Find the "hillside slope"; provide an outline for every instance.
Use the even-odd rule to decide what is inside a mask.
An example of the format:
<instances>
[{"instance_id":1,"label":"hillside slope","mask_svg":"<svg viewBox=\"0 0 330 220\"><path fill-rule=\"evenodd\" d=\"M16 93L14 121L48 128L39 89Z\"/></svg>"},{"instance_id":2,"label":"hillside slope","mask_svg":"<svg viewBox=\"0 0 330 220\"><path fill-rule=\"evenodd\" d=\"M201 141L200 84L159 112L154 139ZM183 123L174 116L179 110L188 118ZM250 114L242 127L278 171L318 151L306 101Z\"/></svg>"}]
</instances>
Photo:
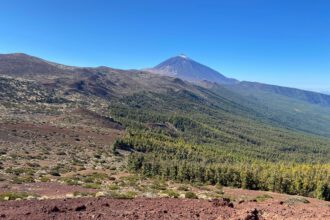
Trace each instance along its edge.
<instances>
[{"instance_id":1,"label":"hillside slope","mask_svg":"<svg viewBox=\"0 0 330 220\"><path fill-rule=\"evenodd\" d=\"M19 129L19 124L28 124L36 119L39 131L44 123L59 126L68 126L75 132L71 135L85 135L94 137L92 141L101 145L97 145L88 142L88 138L83 139L86 152L80 152L81 159L94 163L88 152L100 151L101 155L97 156L98 166L106 166L100 161L114 161L103 157L109 157L109 151L117 155L126 152L128 162L126 169L151 177L159 177L184 182L220 184L226 186L241 187L251 189L269 190L328 199L327 191L330 178L329 160L330 156L330 142L326 128L329 123L325 108L317 108L309 103L298 100L297 105L303 104L307 110L302 114L293 114L289 109L297 107L288 100L258 93L260 98L251 97L217 84L213 86L199 86L176 78L139 71L125 71L105 67L91 68L75 68L73 72L53 72L52 68L54 64L44 61L39 64L27 59L23 65L42 65L44 70L49 71L36 72L31 79L32 69L24 73L24 68L19 64L11 65L10 71L1 81L4 87L11 91L11 99L6 98L8 91L1 92L1 117L12 129L4 129L4 137L16 136L14 130ZM103 126L102 118L108 118L126 128L125 133L115 141L111 148L104 141L113 131ZM86 109L97 114L97 128L83 125L88 131L80 128L85 120L75 120L76 116L70 116L79 109ZM76 146L66 153L59 152L56 158L74 154L72 150L79 151L82 140L76 136L64 138L67 142ZM26 146L37 149L45 144L42 136L35 136L38 141L32 142ZM10 138L0 147L15 146L16 139ZM324 121L304 120L321 114ZM22 94L31 97L29 102L21 102ZM274 106L262 100L262 98L274 99ZM65 165L70 167L78 161L70 161ZM53 132L63 135L59 128ZM66 172L67 169L58 168L59 172ZM276 104L285 100L285 106ZM313 116L312 111L317 109L318 113ZM10 159L4 166L11 166ZM65 121L57 121L66 115ZM24 130L21 137L27 137ZM48 140L54 140L46 135ZM316 129L319 124L321 129ZM60 149L66 148L61 145Z\"/></svg>"}]
</instances>

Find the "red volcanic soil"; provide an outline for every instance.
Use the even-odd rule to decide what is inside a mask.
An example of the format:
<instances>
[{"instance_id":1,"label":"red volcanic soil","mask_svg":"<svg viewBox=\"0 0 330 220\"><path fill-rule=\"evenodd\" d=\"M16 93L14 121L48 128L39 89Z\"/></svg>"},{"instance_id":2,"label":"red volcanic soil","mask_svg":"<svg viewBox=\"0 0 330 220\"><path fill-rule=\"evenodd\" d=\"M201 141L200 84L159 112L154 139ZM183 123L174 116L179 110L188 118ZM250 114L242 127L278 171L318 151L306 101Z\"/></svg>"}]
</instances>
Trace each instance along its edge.
<instances>
[{"instance_id":1,"label":"red volcanic soil","mask_svg":"<svg viewBox=\"0 0 330 220\"><path fill-rule=\"evenodd\" d=\"M261 219L330 219L330 210L329 203L315 200L308 204L287 205L275 200L257 203L252 201L240 203L235 203L233 208L226 201L220 200L209 201L205 200L159 198L155 199L143 198L128 200L121 200L102 197L103 198L88 198L66 199L43 200L43 201L36 200L14 201L0 202L0 219L84 219L174 219L216 219L220 220L231 219L240 219L244 220Z\"/></svg>"}]
</instances>

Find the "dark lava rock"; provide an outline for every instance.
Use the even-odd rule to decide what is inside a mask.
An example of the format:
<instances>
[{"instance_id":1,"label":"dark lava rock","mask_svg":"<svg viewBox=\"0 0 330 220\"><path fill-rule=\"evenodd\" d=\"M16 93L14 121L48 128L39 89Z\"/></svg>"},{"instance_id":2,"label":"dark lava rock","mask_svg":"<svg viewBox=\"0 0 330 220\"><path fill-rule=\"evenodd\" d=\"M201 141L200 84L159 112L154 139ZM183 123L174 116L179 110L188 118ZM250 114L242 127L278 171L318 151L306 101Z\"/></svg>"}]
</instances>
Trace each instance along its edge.
<instances>
[{"instance_id":1,"label":"dark lava rock","mask_svg":"<svg viewBox=\"0 0 330 220\"><path fill-rule=\"evenodd\" d=\"M213 206L216 207L224 207L226 206L232 208L234 207L234 204L229 200L231 199L225 198L221 199L215 199L211 200Z\"/></svg>"},{"instance_id":2,"label":"dark lava rock","mask_svg":"<svg viewBox=\"0 0 330 220\"><path fill-rule=\"evenodd\" d=\"M261 219L259 217L259 211L256 209L254 209L250 211L244 219L245 220L257 220Z\"/></svg>"},{"instance_id":3,"label":"dark lava rock","mask_svg":"<svg viewBox=\"0 0 330 220\"><path fill-rule=\"evenodd\" d=\"M76 207L75 211L85 211L86 210L86 206L85 205L81 205L81 206Z\"/></svg>"},{"instance_id":4,"label":"dark lava rock","mask_svg":"<svg viewBox=\"0 0 330 220\"><path fill-rule=\"evenodd\" d=\"M60 209L56 206L55 206L49 211L52 212L60 212Z\"/></svg>"},{"instance_id":5,"label":"dark lava rock","mask_svg":"<svg viewBox=\"0 0 330 220\"><path fill-rule=\"evenodd\" d=\"M107 207L111 206L107 203L103 203L105 204L102 204L102 206Z\"/></svg>"}]
</instances>

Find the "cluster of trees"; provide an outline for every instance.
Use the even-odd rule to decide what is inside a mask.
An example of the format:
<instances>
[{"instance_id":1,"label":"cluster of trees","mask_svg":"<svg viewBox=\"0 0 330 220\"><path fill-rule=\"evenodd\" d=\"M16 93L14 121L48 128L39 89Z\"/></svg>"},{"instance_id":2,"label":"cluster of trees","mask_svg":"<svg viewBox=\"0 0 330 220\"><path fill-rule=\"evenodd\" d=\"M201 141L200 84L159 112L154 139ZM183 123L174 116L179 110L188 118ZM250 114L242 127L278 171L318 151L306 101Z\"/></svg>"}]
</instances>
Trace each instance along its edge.
<instances>
[{"instance_id":1,"label":"cluster of trees","mask_svg":"<svg viewBox=\"0 0 330 220\"><path fill-rule=\"evenodd\" d=\"M173 94L169 96L162 94L145 93L123 99L118 103L113 103L109 109L112 116L127 127L127 135L115 143L113 151L120 148L132 151L128 159L128 168L132 171L151 177L157 176L162 178L185 182L195 182L237 187L249 189L274 191L284 193L311 196L323 199L330 200L330 143L328 139L282 128L247 116L243 106L235 106L227 100L218 100L214 105L185 93Z\"/></svg>"},{"instance_id":2,"label":"cluster of trees","mask_svg":"<svg viewBox=\"0 0 330 220\"><path fill-rule=\"evenodd\" d=\"M137 152L130 154L128 162L128 167L131 171L140 173L146 176L151 177L157 176L165 179L169 179L184 182L215 184L220 184L224 186L229 186L248 189L272 191L283 193L315 197L326 200L330 200L330 165L322 165L278 163L271 163L254 161L250 164L245 162L235 163L221 163L217 162L207 164L201 159L195 161L173 158L171 158L161 152L156 151L152 153L145 153Z\"/></svg>"},{"instance_id":3,"label":"cluster of trees","mask_svg":"<svg viewBox=\"0 0 330 220\"><path fill-rule=\"evenodd\" d=\"M140 173L151 178L157 176L164 179L169 179L184 182L211 184L220 184L224 186L229 186L248 189L272 191L283 193L314 197L326 200L330 200L330 164L293 163L288 161L281 161L273 162L247 157L238 153L231 153L217 148L205 146L195 146L186 142L182 139L177 139L174 141L166 136L149 133L142 134L130 134L115 143L116 148L129 149L133 149L128 159L128 167L131 171Z\"/></svg>"}]
</instances>

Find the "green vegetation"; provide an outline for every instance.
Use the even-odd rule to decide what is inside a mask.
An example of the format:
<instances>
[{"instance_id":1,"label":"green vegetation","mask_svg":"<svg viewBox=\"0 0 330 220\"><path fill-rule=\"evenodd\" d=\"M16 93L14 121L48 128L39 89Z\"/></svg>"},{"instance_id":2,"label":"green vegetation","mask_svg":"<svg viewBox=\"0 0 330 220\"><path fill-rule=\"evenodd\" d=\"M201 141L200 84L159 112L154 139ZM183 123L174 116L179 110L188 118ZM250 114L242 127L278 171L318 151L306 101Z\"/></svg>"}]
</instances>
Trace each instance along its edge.
<instances>
[{"instance_id":1,"label":"green vegetation","mask_svg":"<svg viewBox=\"0 0 330 220\"><path fill-rule=\"evenodd\" d=\"M32 195L29 194L24 192L3 192L5 193L0 193L0 201L13 200L21 199L25 199Z\"/></svg>"},{"instance_id":2,"label":"green vegetation","mask_svg":"<svg viewBox=\"0 0 330 220\"><path fill-rule=\"evenodd\" d=\"M298 204L305 203L305 204L310 203L308 200L302 197L294 197L290 198L283 202L287 204L292 205Z\"/></svg>"},{"instance_id":3,"label":"green vegetation","mask_svg":"<svg viewBox=\"0 0 330 220\"><path fill-rule=\"evenodd\" d=\"M330 140L325 138L283 128L260 119L247 107L240 106L227 100L214 97L214 102L210 103L202 98L186 91L177 93L170 91L166 94L143 93L123 98L120 104L113 104L109 109L112 115L119 121L127 127L128 134L116 142L116 150L120 149L132 152L128 159L128 169L148 177L157 177L167 180L173 180L181 182L218 184L222 186L228 186L259 190L266 190L306 196L316 196L320 198L326 198L327 193L318 191L327 191L326 187L320 187L321 182L330 183ZM137 103L143 103L137 108L133 108Z\"/></svg>"},{"instance_id":4,"label":"green vegetation","mask_svg":"<svg viewBox=\"0 0 330 220\"><path fill-rule=\"evenodd\" d=\"M101 184L95 183L87 183L83 185L83 187L93 189L100 189L101 188Z\"/></svg>"},{"instance_id":5,"label":"green vegetation","mask_svg":"<svg viewBox=\"0 0 330 220\"><path fill-rule=\"evenodd\" d=\"M185 194L185 198L190 199L198 199L198 196L193 192L186 192Z\"/></svg>"},{"instance_id":6,"label":"green vegetation","mask_svg":"<svg viewBox=\"0 0 330 220\"><path fill-rule=\"evenodd\" d=\"M184 185L182 185L178 187L177 190L182 191L189 191L189 187Z\"/></svg>"},{"instance_id":7,"label":"green vegetation","mask_svg":"<svg viewBox=\"0 0 330 220\"><path fill-rule=\"evenodd\" d=\"M112 184L108 186L108 189L111 190L117 190L121 188L119 186L115 184Z\"/></svg>"},{"instance_id":8,"label":"green vegetation","mask_svg":"<svg viewBox=\"0 0 330 220\"><path fill-rule=\"evenodd\" d=\"M110 192L108 196L109 196L115 199L132 199L136 197L137 193L132 191L129 191L125 193L120 193L112 191L113 192Z\"/></svg>"},{"instance_id":9,"label":"green vegetation","mask_svg":"<svg viewBox=\"0 0 330 220\"><path fill-rule=\"evenodd\" d=\"M162 192L168 195L168 197L173 198L179 198L180 194L177 192L173 190L169 189L165 190Z\"/></svg>"},{"instance_id":10,"label":"green vegetation","mask_svg":"<svg viewBox=\"0 0 330 220\"><path fill-rule=\"evenodd\" d=\"M268 199L272 199L273 197L267 194L262 194L264 195L257 196L256 199L258 202L262 202L268 200Z\"/></svg>"}]
</instances>

